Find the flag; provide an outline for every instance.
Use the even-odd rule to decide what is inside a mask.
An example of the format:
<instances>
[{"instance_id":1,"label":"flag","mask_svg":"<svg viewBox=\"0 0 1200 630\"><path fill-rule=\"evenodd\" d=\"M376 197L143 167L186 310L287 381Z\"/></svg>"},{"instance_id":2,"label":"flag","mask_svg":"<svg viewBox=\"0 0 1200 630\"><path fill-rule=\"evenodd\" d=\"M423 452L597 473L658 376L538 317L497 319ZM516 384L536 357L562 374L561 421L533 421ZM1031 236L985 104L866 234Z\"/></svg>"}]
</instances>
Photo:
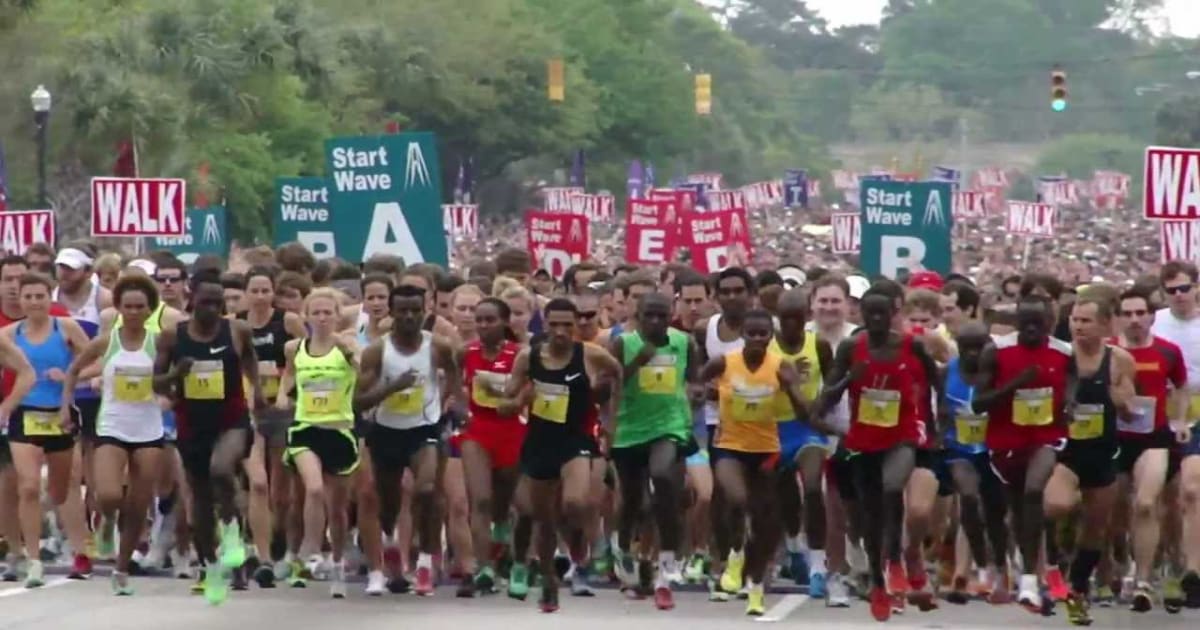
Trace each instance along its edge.
<instances>
[{"instance_id":1,"label":"flag","mask_svg":"<svg viewBox=\"0 0 1200 630\"><path fill-rule=\"evenodd\" d=\"M573 187L586 189L585 155L583 150L581 149L575 152L568 180L568 186Z\"/></svg>"},{"instance_id":2,"label":"flag","mask_svg":"<svg viewBox=\"0 0 1200 630\"><path fill-rule=\"evenodd\" d=\"M454 191L453 190L455 204L469 204L473 203L473 189L474 185L473 162L473 157L469 157L464 160L460 157L459 162Z\"/></svg>"},{"instance_id":3,"label":"flag","mask_svg":"<svg viewBox=\"0 0 1200 630\"><path fill-rule=\"evenodd\" d=\"M644 197L645 190L644 181L644 171L640 160L631 160L628 172L627 183L627 199L640 199Z\"/></svg>"},{"instance_id":4,"label":"flag","mask_svg":"<svg viewBox=\"0 0 1200 630\"><path fill-rule=\"evenodd\" d=\"M118 143L117 157L113 167L113 175L117 177L134 178L138 177L138 168L136 142L131 138Z\"/></svg>"},{"instance_id":5,"label":"flag","mask_svg":"<svg viewBox=\"0 0 1200 630\"><path fill-rule=\"evenodd\" d=\"M930 179L936 181L944 181L952 183L956 188L961 184L962 172L954 168L942 166L933 166Z\"/></svg>"},{"instance_id":6,"label":"flag","mask_svg":"<svg viewBox=\"0 0 1200 630\"><path fill-rule=\"evenodd\" d=\"M4 151L2 143L0 143L0 213L7 210L8 189L7 186L7 171Z\"/></svg>"},{"instance_id":7,"label":"flag","mask_svg":"<svg viewBox=\"0 0 1200 630\"><path fill-rule=\"evenodd\" d=\"M806 208L808 204L808 187L806 170L802 169L789 169L785 171L785 175L783 183L784 187L784 205L788 208L797 207Z\"/></svg>"},{"instance_id":8,"label":"flag","mask_svg":"<svg viewBox=\"0 0 1200 630\"><path fill-rule=\"evenodd\" d=\"M655 188L655 174L653 165L648 160L645 164L644 173L644 185L647 190Z\"/></svg>"}]
</instances>

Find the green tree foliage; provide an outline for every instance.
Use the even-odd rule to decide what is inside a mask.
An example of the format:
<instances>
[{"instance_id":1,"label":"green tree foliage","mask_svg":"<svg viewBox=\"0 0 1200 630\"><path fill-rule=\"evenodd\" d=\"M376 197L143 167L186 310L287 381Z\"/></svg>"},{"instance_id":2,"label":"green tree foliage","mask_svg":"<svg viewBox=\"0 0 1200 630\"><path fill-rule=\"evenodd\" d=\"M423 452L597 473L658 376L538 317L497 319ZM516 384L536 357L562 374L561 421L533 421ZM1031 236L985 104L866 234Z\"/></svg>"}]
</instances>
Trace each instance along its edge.
<instances>
[{"instance_id":1,"label":"green tree foliage","mask_svg":"<svg viewBox=\"0 0 1200 630\"><path fill-rule=\"evenodd\" d=\"M1194 96L1186 96L1169 101L1159 108L1155 116L1156 128L1156 141L1159 145L1193 148L1200 147L1200 97Z\"/></svg>"}]
</instances>

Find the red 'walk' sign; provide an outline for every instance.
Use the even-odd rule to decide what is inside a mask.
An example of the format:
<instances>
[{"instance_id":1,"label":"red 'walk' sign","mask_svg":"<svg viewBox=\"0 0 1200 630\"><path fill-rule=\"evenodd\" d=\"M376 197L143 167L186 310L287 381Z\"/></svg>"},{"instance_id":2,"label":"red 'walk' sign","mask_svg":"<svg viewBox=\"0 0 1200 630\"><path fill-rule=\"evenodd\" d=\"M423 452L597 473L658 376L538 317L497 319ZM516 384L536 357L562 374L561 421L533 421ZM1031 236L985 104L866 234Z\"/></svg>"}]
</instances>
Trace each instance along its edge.
<instances>
[{"instance_id":1,"label":"red 'walk' sign","mask_svg":"<svg viewBox=\"0 0 1200 630\"><path fill-rule=\"evenodd\" d=\"M139 178L97 177L91 180L92 206L92 236L183 236L187 233L184 218L186 194L186 181L181 179Z\"/></svg>"},{"instance_id":2,"label":"red 'walk' sign","mask_svg":"<svg viewBox=\"0 0 1200 630\"><path fill-rule=\"evenodd\" d=\"M54 247L56 230L53 210L24 210L16 211L0 212L0 247L9 255L24 255L30 245L37 242L42 242Z\"/></svg>"}]
</instances>

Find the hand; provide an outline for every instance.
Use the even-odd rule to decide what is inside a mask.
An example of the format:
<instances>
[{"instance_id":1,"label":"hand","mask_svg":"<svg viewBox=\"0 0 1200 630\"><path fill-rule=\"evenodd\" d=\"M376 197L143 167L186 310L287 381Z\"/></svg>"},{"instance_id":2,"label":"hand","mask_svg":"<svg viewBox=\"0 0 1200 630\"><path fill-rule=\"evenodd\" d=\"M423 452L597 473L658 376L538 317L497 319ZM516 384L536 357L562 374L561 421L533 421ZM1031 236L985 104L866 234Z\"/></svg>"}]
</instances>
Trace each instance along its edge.
<instances>
[{"instance_id":1,"label":"hand","mask_svg":"<svg viewBox=\"0 0 1200 630\"><path fill-rule=\"evenodd\" d=\"M801 378L795 366L788 361L781 362L777 373L777 377L781 386L785 389L791 389Z\"/></svg>"},{"instance_id":2,"label":"hand","mask_svg":"<svg viewBox=\"0 0 1200 630\"><path fill-rule=\"evenodd\" d=\"M90 386L93 390L100 391L102 388L102 377L97 376L90 380Z\"/></svg>"},{"instance_id":3,"label":"hand","mask_svg":"<svg viewBox=\"0 0 1200 630\"><path fill-rule=\"evenodd\" d=\"M411 369L402 374L399 378L392 382L390 387L393 392L403 391L412 387L416 384L419 377L418 373L415 369Z\"/></svg>"},{"instance_id":4,"label":"hand","mask_svg":"<svg viewBox=\"0 0 1200 630\"><path fill-rule=\"evenodd\" d=\"M1012 385L1019 387L1033 382L1039 374L1039 368L1035 365L1030 365L1020 372L1014 380Z\"/></svg>"},{"instance_id":5,"label":"hand","mask_svg":"<svg viewBox=\"0 0 1200 630\"><path fill-rule=\"evenodd\" d=\"M268 408L268 404L265 398L259 390L256 387L253 398L253 411L260 412Z\"/></svg>"},{"instance_id":6,"label":"hand","mask_svg":"<svg viewBox=\"0 0 1200 630\"><path fill-rule=\"evenodd\" d=\"M10 417L13 411L12 407L6 404L0 404L0 432L6 432Z\"/></svg>"},{"instance_id":7,"label":"hand","mask_svg":"<svg viewBox=\"0 0 1200 630\"><path fill-rule=\"evenodd\" d=\"M45 375L48 380L55 382L63 382L66 376L65 372L59 368L56 367L46 370Z\"/></svg>"},{"instance_id":8,"label":"hand","mask_svg":"<svg viewBox=\"0 0 1200 630\"><path fill-rule=\"evenodd\" d=\"M1174 428L1176 440L1179 444L1187 444L1191 441L1192 433L1191 426L1185 423Z\"/></svg>"},{"instance_id":9,"label":"hand","mask_svg":"<svg viewBox=\"0 0 1200 630\"><path fill-rule=\"evenodd\" d=\"M851 382L855 382L861 379L866 374L867 366L865 362L856 362L851 365L848 373Z\"/></svg>"},{"instance_id":10,"label":"hand","mask_svg":"<svg viewBox=\"0 0 1200 630\"><path fill-rule=\"evenodd\" d=\"M516 416L520 411L520 406L518 405L516 400L510 399L504 399L497 406L497 414L503 417Z\"/></svg>"},{"instance_id":11,"label":"hand","mask_svg":"<svg viewBox=\"0 0 1200 630\"><path fill-rule=\"evenodd\" d=\"M274 407L279 411L288 411L290 408L290 400L285 396L281 396L276 399Z\"/></svg>"},{"instance_id":12,"label":"hand","mask_svg":"<svg viewBox=\"0 0 1200 630\"><path fill-rule=\"evenodd\" d=\"M185 376L189 374L194 363L194 359L190 357L181 357L175 364L175 370L177 375L181 376Z\"/></svg>"},{"instance_id":13,"label":"hand","mask_svg":"<svg viewBox=\"0 0 1200 630\"><path fill-rule=\"evenodd\" d=\"M793 365L799 378L799 382L806 383L809 381L811 374L811 364L806 357L800 357L794 361Z\"/></svg>"},{"instance_id":14,"label":"hand","mask_svg":"<svg viewBox=\"0 0 1200 630\"><path fill-rule=\"evenodd\" d=\"M59 424L64 431L69 432L75 428L75 423L72 412L72 408L69 406L62 406L60 409L60 417Z\"/></svg>"},{"instance_id":15,"label":"hand","mask_svg":"<svg viewBox=\"0 0 1200 630\"><path fill-rule=\"evenodd\" d=\"M635 359L638 365L645 365L649 363L657 353L657 346L652 343L647 342L642 348L636 356Z\"/></svg>"}]
</instances>

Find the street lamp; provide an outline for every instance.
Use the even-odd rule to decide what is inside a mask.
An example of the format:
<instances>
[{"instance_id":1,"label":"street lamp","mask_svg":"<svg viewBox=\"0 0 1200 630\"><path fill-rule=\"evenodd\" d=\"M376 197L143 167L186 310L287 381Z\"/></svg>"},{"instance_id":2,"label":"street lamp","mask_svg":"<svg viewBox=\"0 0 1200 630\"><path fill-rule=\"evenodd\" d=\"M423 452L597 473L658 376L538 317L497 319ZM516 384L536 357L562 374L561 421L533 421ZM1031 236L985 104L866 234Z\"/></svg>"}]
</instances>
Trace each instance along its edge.
<instances>
[{"instance_id":1,"label":"street lamp","mask_svg":"<svg viewBox=\"0 0 1200 630\"><path fill-rule=\"evenodd\" d=\"M38 165L38 201L40 210L48 207L46 187L46 148L48 120L52 104L52 97L50 93L44 86L39 84L30 97L36 128L36 134Z\"/></svg>"}]
</instances>

